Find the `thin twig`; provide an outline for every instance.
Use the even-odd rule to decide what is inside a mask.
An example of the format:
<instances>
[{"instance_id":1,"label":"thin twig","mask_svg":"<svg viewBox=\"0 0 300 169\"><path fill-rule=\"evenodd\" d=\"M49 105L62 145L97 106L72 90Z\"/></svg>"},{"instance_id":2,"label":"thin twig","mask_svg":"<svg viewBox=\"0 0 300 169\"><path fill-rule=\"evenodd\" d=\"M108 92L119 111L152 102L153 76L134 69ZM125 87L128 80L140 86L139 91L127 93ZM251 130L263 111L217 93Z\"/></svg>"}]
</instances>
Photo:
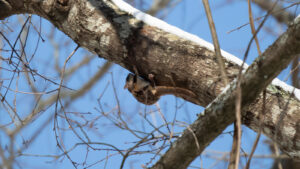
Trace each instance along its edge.
<instances>
[{"instance_id":1,"label":"thin twig","mask_svg":"<svg viewBox=\"0 0 300 169\"><path fill-rule=\"evenodd\" d=\"M202 0L203 4L205 8L206 13L209 25L212 37L214 45L214 48L217 59L221 74L223 80L224 80L226 86L229 82L229 81L226 73L224 60L223 59L221 53L220 47L217 35L214 22L212 16L211 11L210 9L208 0Z\"/></svg>"},{"instance_id":2,"label":"thin twig","mask_svg":"<svg viewBox=\"0 0 300 169\"><path fill-rule=\"evenodd\" d=\"M258 144L259 140L261 135L262 123L263 120L261 120L262 118L260 118L259 125L259 130L256 136L256 138L253 146L249 157L245 167L245 169L249 169L250 167L251 160ZM252 35L256 34L255 33L255 27L253 19L252 9L251 8L251 4L250 0L248 0L248 4L249 20ZM266 95L266 90L264 90L263 93L263 98L262 111L263 117L264 118L265 109ZM258 54L261 55L261 52L259 42L257 36L255 37L255 41L257 48Z\"/></svg>"},{"instance_id":3,"label":"thin twig","mask_svg":"<svg viewBox=\"0 0 300 169\"><path fill-rule=\"evenodd\" d=\"M300 2L296 2L296 3L290 5L286 7L281 9L282 10L273 11L269 14L273 14L281 12L281 11L289 8L296 5L300 4ZM248 25L249 24L251 23L246 23L238 27L227 32L227 34L231 33L232 32L240 29ZM257 21L263 18L267 17L268 14L267 14L265 15L264 15L260 17L255 18L254 21Z\"/></svg>"},{"instance_id":4,"label":"thin twig","mask_svg":"<svg viewBox=\"0 0 300 169\"><path fill-rule=\"evenodd\" d=\"M62 85L63 84L64 74L66 66L67 63L77 50L79 48L79 44L67 58L64 63L63 69L62 69L60 85L59 84L58 92L56 100L55 109L55 119L54 124L56 124L57 128L57 130L59 130L58 125L57 119L58 109L58 102L61 100L59 99ZM66 149L64 145L62 146L59 144L58 139L57 141L57 145L70 161L74 167L75 168L77 168L77 165L70 157L66 152ZM56 129L55 132L56 138L57 138ZM61 138L61 142L62 144L62 139Z\"/></svg>"}]
</instances>

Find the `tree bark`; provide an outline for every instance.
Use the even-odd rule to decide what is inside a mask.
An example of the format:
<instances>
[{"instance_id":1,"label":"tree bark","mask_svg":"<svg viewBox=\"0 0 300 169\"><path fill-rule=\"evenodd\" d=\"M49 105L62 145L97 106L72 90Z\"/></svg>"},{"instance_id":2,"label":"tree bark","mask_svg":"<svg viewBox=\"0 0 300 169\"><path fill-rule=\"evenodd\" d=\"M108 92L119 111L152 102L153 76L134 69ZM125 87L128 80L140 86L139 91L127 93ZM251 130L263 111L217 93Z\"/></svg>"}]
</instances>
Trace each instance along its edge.
<instances>
[{"instance_id":1,"label":"tree bark","mask_svg":"<svg viewBox=\"0 0 300 169\"><path fill-rule=\"evenodd\" d=\"M111 1L93 0L62 0L34 1L10 0L12 1L0 0L0 19L4 19L13 14L25 13L36 14L47 19L79 45L94 53L127 69L132 71L136 68L140 76L146 78L149 73L155 74L155 81L157 85L181 87L192 91L197 95L201 106L206 106L210 103L221 93L225 86L220 78L220 73L213 50L206 46L148 24L141 20L136 19L133 15L122 10ZM300 159L300 102L294 95L280 87L270 84L267 88L267 95L265 120L262 125L264 134L276 141L283 151L292 157ZM195 133L202 133L205 137L197 139L202 150L234 120L233 112L227 112L230 114L222 113L201 116L201 120L194 123L201 123L201 128L193 128ZM300 26L299 17L297 21L289 31L293 31L291 37L291 32L287 32L285 36L274 46L265 51L266 56L279 55L288 57L300 53ZM252 104L242 104L246 106L251 105L247 108L243 107L243 123L255 131L259 130L260 113L262 106L262 100L260 95ZM256 97L256 93L252 95L251 90L257 88L261 91L272 79L275 74L271 78L266 76L267 82L257 83L261 80L260 74L256 74L257 78L245 90L243 94L249 94L250 101ZM240 67L237 63L225 58L225 66L228 76L231 81L236 77ZM277 63L271 69L271 71L278 73L285 65ZM264 57L265 60L256 63L257 69L266 62L267 64L268 57ZM225 118L220 120L223 124L215 123L216 118ZM289 40L294 43L283 44ZM193 144L190 142L181 142L184 144ZM225 97L235 97L233 94ZM229 109L234 104L228 104ZM244 76L245 80L250 77ZM191 161L193 157L185 162ZM270 70L260 70L269 72ZM197 155L201 152L197 150ZM183 147L176 147L179 149Z\"/></svg>"}]
</instances>

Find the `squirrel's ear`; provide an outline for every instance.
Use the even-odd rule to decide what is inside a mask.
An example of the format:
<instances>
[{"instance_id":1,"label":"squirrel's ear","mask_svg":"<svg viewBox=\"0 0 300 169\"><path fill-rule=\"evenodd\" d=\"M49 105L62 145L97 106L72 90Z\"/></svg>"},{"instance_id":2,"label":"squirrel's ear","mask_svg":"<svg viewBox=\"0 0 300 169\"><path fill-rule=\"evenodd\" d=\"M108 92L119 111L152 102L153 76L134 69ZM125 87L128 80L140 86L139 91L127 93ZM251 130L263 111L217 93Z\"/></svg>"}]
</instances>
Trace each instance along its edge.
<instances>
[{"instance_id":1,"label":"squirrel's ear","mask_svg":"<svg viewBox=\"0 0 300 169\"><path fill-rule=\"evenodd\" d=\"M126 85L125 83L124 89L125 89L129 88L130 84L132 84L134 81L134 76L136 75L134 75L130 73L129 73L126 78Z\"/></svg>"},{"instance_id":2,"label":"squirrel's ear","mask_svg":"<svg viewBox=\"0 0 300 169\"><path fill-rule=\"evenodd\" d=\"M137 75L130 73L129 73L126 78L126 82L136 82L137 80Z\"/></svg>"}]
</instances>

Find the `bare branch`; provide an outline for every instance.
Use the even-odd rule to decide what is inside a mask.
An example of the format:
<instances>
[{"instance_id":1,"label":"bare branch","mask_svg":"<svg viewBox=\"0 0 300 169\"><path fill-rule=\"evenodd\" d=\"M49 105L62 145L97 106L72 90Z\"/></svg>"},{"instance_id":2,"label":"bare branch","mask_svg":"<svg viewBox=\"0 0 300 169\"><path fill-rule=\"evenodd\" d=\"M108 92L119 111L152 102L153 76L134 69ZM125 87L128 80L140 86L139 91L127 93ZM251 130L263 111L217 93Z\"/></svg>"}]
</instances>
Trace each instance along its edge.
<instances>
[{"instance_id":1,"label":"bare branch","mask_svg":"<svg viewBox=\"0 0 300 169\"><path fill-rule=\"evenodd\" d=\"M34 1L19 1L23 4L21 8L11 2L12 10L0 15L1 19L16 13L34 13L47 19L79 45L110 61L114 62L131 71L136 67L140 75L145 78L150 72L156 76L156 85L181 87L189 90L196 94L201 105L206 106L224 90L225 84L219 80L220 71L216 69L218 65L214 59L215 55L211 45L196 37L135 10L129 12L125 9L126 5L115 6L123 1L116 0L107 1L95 0L89 0L73 1L64 7L52 0L42 3ZM262 55L244 75L241 83L242 93L243 123L254 130L259 132L259 117L257 112L261 109L262 99L256 97L286 65L293 55L299 53L299 21L299 17L294 24ZM262 125L262 131L269 137L275 140L283 151L295 158L299 158L299 137L297 121L299 117L298 109L300 105L299 99L291 95L292 91L279 85L269 85L266 94L266 120ZM235 96L234 91L234 81L226 93L222 93L214 103L209 105L204 116L200 117L190 128L197 137L201 151L228 125L233 122L234 118L233 104ZM161 160L163 164L173 166L171 162L179 162L182 167L187 165L200 153L196 147L195 140L190 131L186 131L171 148ZM225 58L225 68L228 73L229 82L234 80L241 66L227 52L220 51ZM169 152L189 151L183 146L190 146L193 150L186 153L174 153L177 157L168 156ZM186 136L191 140L183 140ZM278 119L281 119L277 128ZM249 105L254 100L253 104Z\"/></svg>"},{"instance_id":2,"label":"bare branch","mask_svg":"<svg viewBox=\"0 0 300 169\"><path fill-rule=\"evenodd\" d=\"M225 64L222 57L219 43L218 39L214 22L212 16L211 11L210 9L208 0L202 0L206 12L207 18L209 25L212 37L214 45L214 49L216 54L216 56L220 70L222 76L222 80L224 80L226 86L229 82L227 75L225 68Z\"/></svg>"},{"instance_id":3,"label":"bare branch","mask_svg":"<svg viewBox=\"0 0 300 169\"><path fill-rule=\"evenodd\" d=\"M152 168L153 169L173 168L182 169L187 168L190 163L199 155L211 141L215 138L230 124L234 121L234 108L236 96L235 94L237 85L237 81L233 81L227 89L223 92L205 109L204 114L199 117L191 126L199 141L201 152L197 149L196 144L191 144L193 141L193 136L189 130L185 130L183 134ZM281 70L285 68L293 58L294 54L300 52L299 46L300 44L298 37L294 37L294 35L300 35L300 17L298 17L293 25L291 25L287 31L282 35L258 58L254 62L241 77L242 105L243 110L247 110L246 106L248 106L272 80L275 77L279 74ZM298 137L296 133L294 133L293 137ZM296 151L300 151L299 146ZM278 68L275 70L272 68L274 67ZM297 154L289 154L293 156ZM247 113L243 112L244 116Z\"/></svg>"}]
</instances>

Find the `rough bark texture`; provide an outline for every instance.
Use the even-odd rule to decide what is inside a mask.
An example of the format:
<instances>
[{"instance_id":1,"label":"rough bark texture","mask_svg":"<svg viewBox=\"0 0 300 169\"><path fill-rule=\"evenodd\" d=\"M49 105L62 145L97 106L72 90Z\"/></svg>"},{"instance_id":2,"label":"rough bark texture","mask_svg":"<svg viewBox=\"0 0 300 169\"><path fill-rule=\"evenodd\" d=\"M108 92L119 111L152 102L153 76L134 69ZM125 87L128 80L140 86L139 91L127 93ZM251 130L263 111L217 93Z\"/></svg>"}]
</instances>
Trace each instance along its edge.
<instances>
[{"instance_id":1,"label":"rough bark texture","mask_svg":"<svg viewBox=\"0 0 300 169\"><path fill-rule=\"evenodd\" d=\"M81 0L57 1L53 0L43 1L27 1L15 0L13 1L4 1L10 3L11 7L7 7L7 3L0 3L0 19L3 19L13 14L22 13L30 13L39 15L47 19L63 32L71 38L79 45L92 52L96 53L101 57L120 65L127 69L132 71L136 67L140 76L146 78L149 73L154 74L157 85L182 87L192 91L197 95L202 107L206 106L221 93L224 86L221 80L214 52L200 45L146 24L141 21L137 20L129 14L121 11L111 1L89 0ZM300 119L299 115L300 103L296 98L279 87L269 85L267 89L267 108L265 121L263 123L263 133L278 143L283 151L294 158L300 158ZM210 116L201 116L200 120L196 122L200 124L201 128L194 128L194 132L206 136L198 138L199 143L202 150L228 125L234 121L233 112L231 112L228 118L228 114L217 113ZM299 22L289 31L294 31L291 37L289 33L273 46L265 52L265 56L280 55L283 59L288 56L300 53L300 39ZM266 70L259 69L269 62L268 57L264 57L263 60L256 63L256 68L263 72L270 72L270 70L275 72L272 78L267 77L268 81L260 84L255 81L262 80L259 76L264 74L256 74L257 79L253 79L254 85L250 85L242 92L248 94L247 98L254 99L257 93L250 93L257 88L261 90L286 64L280 64L287 61L283 60L275 62L273 67ZM261 117L259 115L262 105L262 101L258 98L249 108L244 109L243 120L244 124L257 131L259 126L258 122ZM187 165L200 151L194 151L194 154L184 154L184 161L177 161L181 155L176 153L166 162L176 161ZM239 67L237 64L226 60L225 65L231 81L236 77ZM182 145L189 144L195 146L191 140L183 140L181 137L177 142L181 141ZM223 124L215 123L219 118L223 118ZM228 110L234 105L229 103ZM179 152L182 148L184 147L177 146ZM245 75L245 79L250 78ZM292 37L293 42L289 41Z\"/></svg>"},{"instance_id":2,"label":"rough bark texture","mask_svg":"<svg viewBox=\"0 0 300 169\"><path fill-rule=\"evenodd\" d=\"M211 141L215 138L230 124L235 120L235 106L237 82L235 79L231 84L229 89L219 95L205 110L204 115L202 115L190 126L191 130L185 130L182 135L163 156L152 169L176 169L182 169L187 168L190 163L198 156ZM290 51L300 52L299 45L300 47L300 18L298 18L295 25L291 25L287 31L279 37L277 41L272 45L260 56L253 62L241 78L242 103L243 113L246 116L252 114L251 111L255 111L254 106L258 112L262 109L261 103L262 99L255 99L261 92L271 81L275 77L288 65L293 58L294 53ZM299 126L300 119L299 106L292 104L287 104L280 107L281 103L273 103L272 104L279 105L277 110L283 110L283 112L279 111L275 114L270 114L266 113L266 117L264 117L262 131L276 141L280 140L282 150L288 150L289 154L297 158L300 149L295 145L299 143ZM199 143L200 147L196 147L194 135L196 136ZM270 104L266 104L269 106L265 112L272 111L268 108L276 108ZM259 130L260 123L256 123L253 129ZM249 108L246 106L250 104L255 100L257 101ZM287 113L295 119L289 119L285 113ZM268 93L268 101L272 100L270 93ZM285 138L292 138L298 141L294 142ZM247 118L243 121L247 124ZM287 97L285 100L292 100ZM299 37L294 37L295 33ZM248 126L249 126L254 123L249 123ZM296 47L292 45L296 43ZM254 121L253 117L250 121ZM292 149L297 147L297 150Z\"/></svg>"}]
</instances>

